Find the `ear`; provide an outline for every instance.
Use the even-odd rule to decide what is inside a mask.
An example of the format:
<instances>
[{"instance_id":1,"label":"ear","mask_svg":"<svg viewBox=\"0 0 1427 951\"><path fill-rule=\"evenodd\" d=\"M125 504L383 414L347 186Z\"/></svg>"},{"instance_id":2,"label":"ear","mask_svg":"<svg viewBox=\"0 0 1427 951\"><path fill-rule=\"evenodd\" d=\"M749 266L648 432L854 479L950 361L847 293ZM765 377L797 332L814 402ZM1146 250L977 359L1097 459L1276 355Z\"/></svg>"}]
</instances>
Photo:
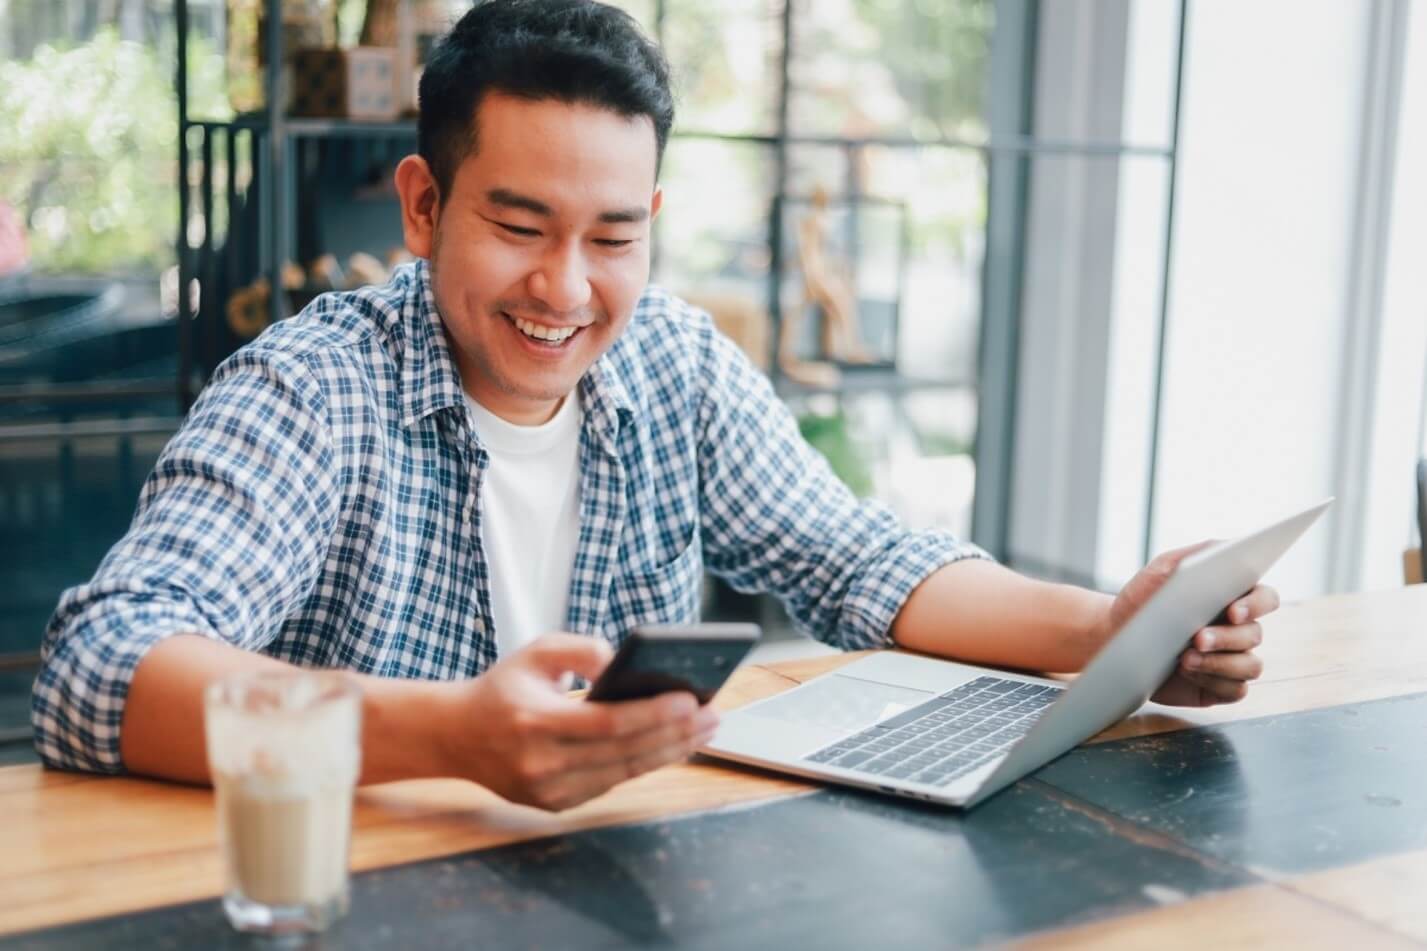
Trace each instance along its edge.
<instances>
[{"instance_id":1,"label":"ear","mask_svg":"<svg viewBox=\"0 0 1427 951\"><path fill-rule=\"evenodd\" d=\"M651 213L650 215L651 221L657 217L662 207L662 188L656 184L651 203Z\"/></svg>"},{"instance_id":2,"label":"ear","mask_svg":"<svg viewBox=\"0 0 1427 951\"><path fill-rule=\"evenodd\" d=\"M395 172L395 185L400 199L403 234L406 249L416 257L430 259L432 253L438 220L440 204L439 188L428 164L421 156L413 154L402 159Z\"/></svg>"}]
</instances>

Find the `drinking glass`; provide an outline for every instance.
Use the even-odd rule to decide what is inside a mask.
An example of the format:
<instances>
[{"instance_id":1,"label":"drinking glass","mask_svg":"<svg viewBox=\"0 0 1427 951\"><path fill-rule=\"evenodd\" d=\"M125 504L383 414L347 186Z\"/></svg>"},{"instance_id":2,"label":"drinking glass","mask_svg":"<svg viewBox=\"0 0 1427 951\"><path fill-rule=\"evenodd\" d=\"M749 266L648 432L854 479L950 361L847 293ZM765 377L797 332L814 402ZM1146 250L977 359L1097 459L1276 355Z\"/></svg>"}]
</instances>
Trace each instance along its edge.
<instances>
[{"instance_id":1,"label":"drinking glass","mask_svg":"<svg viewBox=\"0 0 1427 951\"><path fill-rule=\"evenodd\" d=\"M205 694L205 726L208 760L214 786L225 884L223 906L230 923L239 931L273 935L322 931L344 914L348 905L348 866L353 795L360 768L360 690L342 674L293 671L242 674L210 685Z\"/></svg>"}]
</instances>

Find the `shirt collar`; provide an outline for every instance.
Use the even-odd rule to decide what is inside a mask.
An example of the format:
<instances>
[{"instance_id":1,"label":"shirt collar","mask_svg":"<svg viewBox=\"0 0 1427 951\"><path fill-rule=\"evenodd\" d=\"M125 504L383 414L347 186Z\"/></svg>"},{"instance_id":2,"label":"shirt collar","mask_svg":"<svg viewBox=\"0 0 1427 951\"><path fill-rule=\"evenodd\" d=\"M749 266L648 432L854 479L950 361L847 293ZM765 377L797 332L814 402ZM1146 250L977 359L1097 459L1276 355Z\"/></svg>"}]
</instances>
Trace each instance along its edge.
<instances>
[{"instance_id":1,"label":"shirt collar","mask_svg":"<svg viewBox=\"0 0 1427 951\"><path fill-rule=\"evenodd\" d=\"M464 406L464 394L431 287L429 262L421 258L413 265L411 290L406 299L403 322L408 332L401 373L403 412L402 425L407 428L439 410ZM621 426L635 416L635 405L616 365L620 340L599 359L581 379L577 388L589 425L593 425L611 453Z\"/></svg>"},{"instance_id":2,"label":"shirt collar","mask_svg":"<svg viewBox=\"0 0 1427 951\"><path fill-rule=\"evenodd\" d=\"M586 424L594 428L610 455L617 455L617 438L621 427L635 417L635 407L629 392L617 367L613 352L619 349L619 340L595 362L582 378L577 388L586 416Z\"/></svg>"},{"instance_id":3,"label":"shirt collar","mask_svg":"<svg viewBox=\"0 0 1427 951\"><path fill-rule=\"evenodd\" d=\"M463 406L463 392L431 288L429 262L420 258L413 266L412 275L413 285L405 300L403 319L407 334L401 372L401 389L403 410L402 425L408 427L441 409Z\"/></svg>"}]
</instances>

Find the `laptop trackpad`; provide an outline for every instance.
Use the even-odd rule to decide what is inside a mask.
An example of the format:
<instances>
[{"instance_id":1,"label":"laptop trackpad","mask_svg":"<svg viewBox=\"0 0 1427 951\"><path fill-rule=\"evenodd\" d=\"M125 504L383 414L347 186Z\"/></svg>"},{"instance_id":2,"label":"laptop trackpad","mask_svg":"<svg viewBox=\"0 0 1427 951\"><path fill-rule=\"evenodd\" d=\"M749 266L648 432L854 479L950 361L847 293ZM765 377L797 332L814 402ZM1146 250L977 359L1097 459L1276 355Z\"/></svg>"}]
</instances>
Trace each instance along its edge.
<instances>
[{"instance_id":1,"label":"laptop trackpad","mask_svg":"<svg viewBox=\"0 0 1427 951\"><path fill-rule=\"evenodd\" d=\"M817 679L748 710L749 714L794 723L850 731L874 723L931 698L932 692L834 674Z\"/></svg>"}]
</instances>

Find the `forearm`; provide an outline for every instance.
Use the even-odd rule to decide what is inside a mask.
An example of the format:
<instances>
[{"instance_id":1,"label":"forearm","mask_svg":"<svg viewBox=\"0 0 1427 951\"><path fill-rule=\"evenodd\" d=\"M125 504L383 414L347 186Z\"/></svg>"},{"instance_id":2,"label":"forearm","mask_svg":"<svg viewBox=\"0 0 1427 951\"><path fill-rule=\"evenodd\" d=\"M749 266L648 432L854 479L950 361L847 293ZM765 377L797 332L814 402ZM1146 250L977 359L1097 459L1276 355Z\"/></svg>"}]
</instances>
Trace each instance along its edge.
<instances>
[{"instance_id":1,"label":"forearm","mask_svg":"<svg viewBox=\"0 0 1427 951\"><path fill-rule=\"evenodd\" d=\"M203 725L203 693L207 685L225 676L251 671L296 669L283 662L198 635L181 635L165 639L149 650L135 670L125 703L119 745L125 768L130 772L186 782L205 783L209 781ZM355 675L363 691L362 784L443 774L438 727L445 720L434 713L444 697L443 684Z\"/></svg>"},{"instance_id":2,"label":"forearm","mask_svg":"<svg viewBox=\"0 0 1427 951\"><path fill-rule=\"evenodd\" d=\"M964 560L941 567L913 591L893 622L892 633L897 646L965 661L1027 670L1064 672L1080 670L1100 646L1102 627L1113 599L1107 595L1072 586L1032 580L990 561Z\"/></svg>"}]
</instances>

